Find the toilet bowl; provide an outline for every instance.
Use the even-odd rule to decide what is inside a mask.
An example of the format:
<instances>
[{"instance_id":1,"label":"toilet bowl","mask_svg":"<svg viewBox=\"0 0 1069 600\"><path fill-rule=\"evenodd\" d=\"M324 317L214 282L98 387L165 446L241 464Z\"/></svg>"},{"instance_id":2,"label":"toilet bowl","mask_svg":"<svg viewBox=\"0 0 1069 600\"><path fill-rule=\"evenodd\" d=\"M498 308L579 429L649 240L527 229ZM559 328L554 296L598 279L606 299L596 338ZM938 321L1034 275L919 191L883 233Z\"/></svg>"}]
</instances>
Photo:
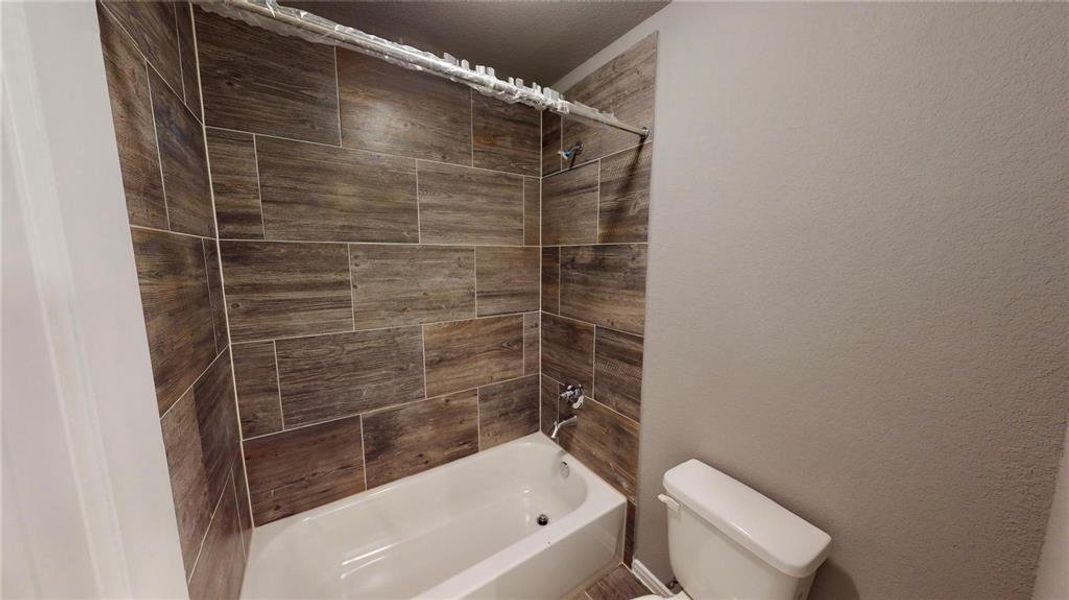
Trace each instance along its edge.
<instances>
[{"instance_id":1,"label":"toilet bowl","mask_svg":"<svg viewBox=\"0 0 1069 600\"><path fill-rule=\"evenodd\" d=\"M671 597L678 600L720 600L726 598L760 598L764 600L805 600L815 573L826 558L831 539L829 535L748 486L695 459L691 459L667 471L662 479L666 494L658 495L668 510L669 559L677 580L685 591ZM655 600L661 596L648 595L634 600Z\"/></svg>"}]
</instances>

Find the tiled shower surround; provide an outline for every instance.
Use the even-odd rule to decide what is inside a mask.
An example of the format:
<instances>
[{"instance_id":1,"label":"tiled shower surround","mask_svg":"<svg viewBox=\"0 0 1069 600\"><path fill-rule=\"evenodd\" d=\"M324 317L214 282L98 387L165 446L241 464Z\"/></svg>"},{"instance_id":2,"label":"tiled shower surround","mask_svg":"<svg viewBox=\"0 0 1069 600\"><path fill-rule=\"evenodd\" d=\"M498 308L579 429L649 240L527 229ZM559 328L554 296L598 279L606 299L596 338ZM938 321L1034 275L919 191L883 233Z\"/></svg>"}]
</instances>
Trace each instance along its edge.
<instances>
[{"instance_id":1,"label":"tiled shower surround","mask_svg":"<svg viewBox=\"0 0 1069 600\"><path fill-rule=\"evenodd\" d=\"M583 125L483 97L462 86L339 49L274 34L179 3L103 3L101 34L160 413L191 597L236 597L253 524L264 524L552 426L560 384L582 382L590 397L577 427L563 431L562 444L628 496L632 526L638 453L650 142L641 145L635 136ZM648 38L577 85L570 94L628 120L652 123L656 38ZM562 164L558 151L581 139L585 149L573 165Z\"/></svg>"}]
</instances>

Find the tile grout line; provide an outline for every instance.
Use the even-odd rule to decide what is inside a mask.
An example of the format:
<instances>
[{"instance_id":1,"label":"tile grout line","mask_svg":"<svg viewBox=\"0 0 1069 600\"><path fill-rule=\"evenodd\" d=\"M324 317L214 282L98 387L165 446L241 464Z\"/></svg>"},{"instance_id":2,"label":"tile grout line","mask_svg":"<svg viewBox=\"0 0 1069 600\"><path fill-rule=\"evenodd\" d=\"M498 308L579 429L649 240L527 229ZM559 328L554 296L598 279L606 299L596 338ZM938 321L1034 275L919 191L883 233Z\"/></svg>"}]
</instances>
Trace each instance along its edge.
<instances>
[{"instance_id":1,"label":"tile grout line","mask_svg":"<svg viewBox=\"0 0 1069 600\"><path fill-rule=\"evenodd\" d=\"M222 262L222 252L219 234L218 212L216 206L210 154L207 143L208 135L206 123L201 122L201 130L205 156L205 167L207 171L208 179L209 197L211 204L214 228L218 268L223 299L224 315L227 337L227 342L225 350L230 352L230 362L231 380L234 390L234 404L237 420L235 424L239 441L242 440L243 434L240 421L241 409L238 401L236 372L234 364L230 335L231 327L229 317L229 308L226 297L225 273ZM250 532L255 529L255 522L251 490L246 463L244 444L239 442L238 447L245 482L246 496L250 517L248 525ZM197 74L198 87L200 83L199 45L196 26L196 21L191 11L191 27L195 62ZM202 99L201 108L206 118L206 108L203 102L203 96L198 89L198 96ZM239 522L239 531L246 524Z\"/></svg>"},{"instance_id":2,"label":"tile grout line","mask_svg":"<svg viewBox=\"0 0 1069 600\"><path fill-rule=\"evenodd\" d=\"M256 173L258 201L261 233L263 241L267 239L265 222L263 214L262 189L261 179L259 165L257 134L251 134L253 139L254 165ZM220 239L223 239L220 234Z\"/></svg>"},{"instance_id":3,"label":"tile grout line","mask_svg":"<svg viewBox=\"0 0 1069 600\"><path fill-rule=\"evenodd\" d=\"M423 372L423 384L424 392L423 397L427 399L427 365L425 345L425 325L420 324L421 349Z\"/></svg>"},{"instance_id":4,"label":"tile grout line","mask_svg":"<svg viewBox=\"0 0 1069 600\"><path fill-rule=\"evenodd\" d=\"M471 159L471 167L474 168L474 101L473 90L469 88L469 135Z\"/></svg>"},{"instance_id":5,"label":"tile grout line","mask_svg":"<svg viewBox=\"0 0 1069 600\"><path fill-rule=\"evenodd\" d=\"M352 241L340 240L305 239L274 239L223 237L220 241L231 242L260 243L324 244L376 245L385 246L415 247L420 245L429 247L464 248L478 247L483 248L535 248L536 246L521 244L491 243L453 243L431 242L427 243L413 242ZM543 248L562 247L615 246L647 245L647 242L609 242L605 243L567 244L548 245ZM146 226L132 225L132 226L163 231L171 231ZM173 233L185 233L179 231ZM195 236L198 234L186 234Z\"/></svg>"},{"instance_id":6,"label":"tile grout line","mask_svg":"<svg viewBox=\"0 0 1069 600\"><path fill-rule=\"evenodd\" d=\"M350 313L352 324L352 331L356 332L355 307L355 292L353 282L351 250L349 244L346 244L347 258L347 271L349 280L350 302Z\"/></svg>"},{"instance_id":7,"label":"tile grout line","mask_svg":"<svg viewBox=\"0 0 1069 600\"><path fill-rule=\"evenodd\" d=\"M279 362L277 352L277 340L271 340L273 350L275 370L276 372L276 385L278 392L278 400L281 431L286 431L285 419L281 393L280 372Z\"/></svg>"},{"instance_id":8,"label":"tile grout line","mask_svg":"<svg viewBox=\"0 0 1069 600\"><path fill-rule=\"evenodd\" d=\"M340 80L338 62L338 47L334 45L333 50L334 69L336 98L337 107L336 108L337 113L338 131L339 136L338 141L340 147L344 147L343 140L343 132L341 116L340 85Z\"/></svg>"},{"instance_id":9,"label":"tile grout line","mask_svg":"<svg viewBox=\"0 0 1069 600\"><path fill-rule=\"evenodd\" d=\"M477 269L478 259L478 248L472 248L473 254L473 275L475 291L474 298L474 314L473 318L475 319L479 318L478 305L478 298L479 294Z\"/></svg>"},{"instance_id":10,"label":"tile grout line","mask_svg":"<svg viewBox=\"0 0 1069 600\"><path fill-rule=\"evenodd\" d=\"M211 367L228 348L228 347L221 350L216 353L208 364L197 376L194 380L178 397L164 413L160 415L159 419L161 420L168 415L175 406L188 394L210 369Z\"/></svg>"},{"instance_id":11,"label":"tile grout line","mask_svg":"<svg viewBox=\"0 0 1069 600\"><path fill-rule=\"evenodd\" d=\"M175 36L177 44L178 54L178 58L177 62L179 73L179 83L182 89L182 103L187 102L186 97L185 74L185 68L182 59L182 37L180 31L179 9L178 11L179 4L173 4L172 7L175 17Z\"/></svg>"},{"instance_id":12,"label":"tile grout line","mask_svg":"<svg viewBox=\"0 0 1069 600\"><path fill-rule=\"evenodd\" d=\"M528 377L534 377L535 374L525 374L505 379L484 383L480 385L463 389L446 392L432 396L407 401L388 406L381 407L362 412L336 417L310 423L298 425L287 429L245 438L241 438L243 442L265 439L271 437L310 428L355 418L362 418L394 410L427 401L440 399L450 396L472 392L477 392L480 388L515 382Z\"/></svg>"},{"instance_id":13,"label":"tile grout line","mask_svg":"<svg viewBox=\"0 0 1069 600\"><path fill-rule=\"evenodd\" d=\"M419 162L417 159L415 166L415 194L417 213L417 238L416 245L422 245L422 232L421 213L420 198L419 175Z\"/></svg>"},{"instance_id":14,"label":"tile grout line","mask_svg":"<svg viewBox=\"0 0 1069 600\"><path fill-rule=\"evenodd\" d=\"M159 134L155 116L155 103L152 92L152 84L149 69L149 62L145 58L146 72L146 85L148 88L148 94L150 110L152 114L152 120L155 144L157 152L157 158L159 166L161 189L164 205L165 226L167 231L171 230L169 207L167 199L167 195L165 178L163 166L162 155L160 148Z\"/></svg>"},{"instance_id":15,"label":"tile grout line","mask_svg":"<svg viewBox=\"0 0 1069 600\"><path fill-rule=\"evenodd\" d=\"M201 557L203 553L205 543L219 509L226 491L226 487L233 475L231 471L224 483L224 488L210 514L208 524L200 542L197 554L189 574L186 580L187 586L191 581L196 572Z\"/></svg>"},{"instance_id":16,"label":"tile grout line","mask_svg":"<svg viewBox=\"0 0 1069 600\"><path fill-rule=\"evenodd\" d=\"M297 143L309 144L337 150L342 150L405 160L421 161L434 164L452 167L457 167L521 178L525 176L523 173L513 172L476 166L472 166L462 163L457 163L425 158L418 158L410 156L378 151L355 148L321 142L290 137L267 133L249 131L212 125L213 126L205 126L209 129L256 136Z\"/></svg>"},{"instance_id":17,"label":"tile grout line","mask_svg":"<svg viewBox=\"0 0 1069 600\"><path fill-rule=\"evenodd\" d=\"M368 490L367 468L366 449L363 422L363 414L358 415L360 432L361 450L361 456L363 467L363 474L364 490Z\"/></svg>"},{"instance_id":18,"label":"tile grout line","mask_svg":"<svg viewBox=\"0 0 1069 600\"><path fill-rule=\"evenodd\" d=\"M202 238L200 243L202 252L202 259L205 270L206 281L208 285L209 308L211 311L212 297L212 288L210 278L210 271L208 267L207 251L204 244L205 240ZM218 347L219 339L219 333L216 326L216 320L213 313L212 318L213 341ZM222 298L218 299L221 303Z\"/></svg>"}]
</instances>

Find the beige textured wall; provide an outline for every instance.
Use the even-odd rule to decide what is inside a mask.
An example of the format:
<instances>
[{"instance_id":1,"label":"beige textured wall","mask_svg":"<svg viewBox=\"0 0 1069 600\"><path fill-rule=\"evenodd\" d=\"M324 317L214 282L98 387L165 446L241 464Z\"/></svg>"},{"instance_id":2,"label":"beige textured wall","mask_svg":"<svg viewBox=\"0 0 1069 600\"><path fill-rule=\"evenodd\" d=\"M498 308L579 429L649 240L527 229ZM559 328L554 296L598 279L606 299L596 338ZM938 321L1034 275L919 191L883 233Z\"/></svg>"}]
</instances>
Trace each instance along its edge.
<instances>
[{"instance_id":1,"label":"beige textured wall","mask_svg":"<svg viewBox=\"0 0 1069 600\"><path fill-rule=\"evenodd\" d=\"M814 587L813 598L1027 598L1031 590L1051 500L1067 411L1066 354L1069 166L1069 5L782 5L674 3L565 78L560 89L651 30L660 30L649 268L637 558L665 577L669 574L663 510L653 501L664 469L695 456L759 489L832 534L834 548Z\"/></svg>"}]
</instances>

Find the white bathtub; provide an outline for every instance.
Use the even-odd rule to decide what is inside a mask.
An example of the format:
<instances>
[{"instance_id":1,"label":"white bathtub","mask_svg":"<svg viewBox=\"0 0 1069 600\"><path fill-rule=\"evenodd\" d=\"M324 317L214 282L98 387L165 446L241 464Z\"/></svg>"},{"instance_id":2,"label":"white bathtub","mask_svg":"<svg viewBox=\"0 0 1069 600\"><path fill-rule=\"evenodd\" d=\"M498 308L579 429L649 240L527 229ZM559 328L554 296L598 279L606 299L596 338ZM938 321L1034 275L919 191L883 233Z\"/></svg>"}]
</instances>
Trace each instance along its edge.
<instances>
[{"instance_id":1,"label":"white bathtub","mask_svg":"<svg viewBox=\"0 0 1069 600\"><path fill-rule=\"evenodd\" d=\"M539 432L460 460L255 529L242 597L252 599L285 598L347 598L351 599L436 598L559 599L620 560L625 518L625 498ZM551 520L543 527L536 520L543 512ZM561 461L567 462L569 475L562 474Z\"/></svg>"}]
</instances>

